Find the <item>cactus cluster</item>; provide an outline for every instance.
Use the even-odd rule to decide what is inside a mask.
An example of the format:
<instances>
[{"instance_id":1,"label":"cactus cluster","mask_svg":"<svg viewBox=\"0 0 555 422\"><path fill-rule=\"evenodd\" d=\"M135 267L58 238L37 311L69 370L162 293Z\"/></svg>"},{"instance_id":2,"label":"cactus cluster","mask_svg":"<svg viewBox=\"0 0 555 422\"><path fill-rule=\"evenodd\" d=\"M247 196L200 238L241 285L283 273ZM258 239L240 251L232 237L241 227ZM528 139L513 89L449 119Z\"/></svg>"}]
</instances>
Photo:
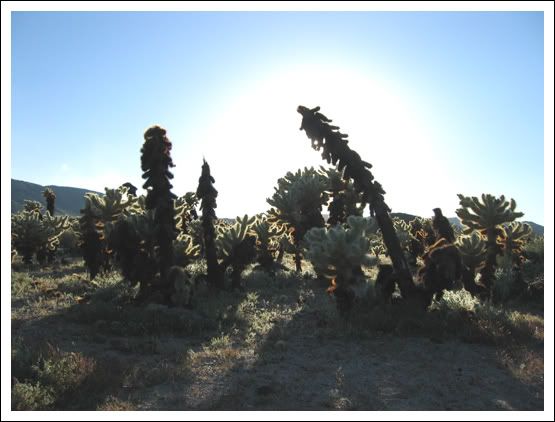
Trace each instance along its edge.
<instances>
[{"instance_id":1,"label":"cactus cluster","mask_svg":"<svg viewBox=\"0 0 555 422\"><path fill-rule=\"evenodd\" d=\"M15 251L22 256L23 262L27 264L31 264L34 256L40 264L44 264L47 258L51 263L54 253L59 245L59 238L70 226L68 217L54 217L49 214L43 216L34 207L35 211L22 211L12 215L11 220L12 243Z\"/></svg>"},{"instance_id":2,"label":"cactus cluster","mask_svg":"<svg viewBox=\"0 0 555 422\"><path fill-rule=\"evenodd\" d=\"M351 309L355 296L353 286L363 281L364 277L360 270L362 266L371 266L374 262L370 255L370 241L367 236L369 227L367 220L359 216L348 216L346 228L339 224L328 229L322 228L314 228L308 231L305 238L307 245L307 256L318 273L331 280L332 285L328 291L336 296L338 310L343 314Z\"/></svg>"},{"instance_id":3,"label":"cactus cluster","mask_svg":"<svg viewBox=\"0 0 555 422\"><path fill-rule=\"evenodd\" d=\"M256 260L263 269L268 272L272 272L279 255L284 249L282 244L282 240L286 234L286 227L277 223L270 223L266 215L259 215L252 227L252 230L256 237L256 245L257 253Z\"/></svg>"},{"instance_id":4,"label":"cactus cluster","mask_svg":"<svg viewBox=\"0 0 555 422\"><path fill-rule=\"evenodd\" d=\"M295 250L295 263L297 272L302 271L302 248L301 243L306 232L313 227L324 227L325 223L322 213L322 207L327 203L328 199L326 192L327 178L313 168L305 168L294 173L290 172L278 180L278 185L272 197L267 199L267 203L273 207L268 212L268 223L277 224L287 227L287 231L291 234Z\"/></svg>"},{"instance_id":5,"label":"cactus cluster","mask_svg":"<svg viewBox=\"0 0 555 422\"><path fill-rule=\"evenodd\" d=\"M456 210L456 214L461 220L462 224L466 226L462 233L468 234L475 230L486 238L486 243L487 253L485 262L480 271L481 277L481 282L490 294L495 280L495 270L497 266L497 257L502 254L503 249L503 245L501 241L503 237L503 224L511 222L525 214L515 211L516 207L516 203L513 198L508 202L503 194L498 198L488 194L482 194L481 198L475 197L467 197L458 193L461 208Z\"/></svg>"},{"instance_id":6,"label":"cactus cluster","mask_svg":"<svg viewBox=\"0 0 555 422\"><path fill-rule=\"evenodd\" d=\"M256 251L255 246L256 239L251 230L255 221L255 217L249 218L246 214L241 218L237 216L235 224L228 228L221 228L216 239L216 245L221 261L220 265L222 273L229 267L233 268L231 276L232 282L231 289L237 289L241 287L241 274L247 266L254 260Z\"/></svg>"}]
</instances>

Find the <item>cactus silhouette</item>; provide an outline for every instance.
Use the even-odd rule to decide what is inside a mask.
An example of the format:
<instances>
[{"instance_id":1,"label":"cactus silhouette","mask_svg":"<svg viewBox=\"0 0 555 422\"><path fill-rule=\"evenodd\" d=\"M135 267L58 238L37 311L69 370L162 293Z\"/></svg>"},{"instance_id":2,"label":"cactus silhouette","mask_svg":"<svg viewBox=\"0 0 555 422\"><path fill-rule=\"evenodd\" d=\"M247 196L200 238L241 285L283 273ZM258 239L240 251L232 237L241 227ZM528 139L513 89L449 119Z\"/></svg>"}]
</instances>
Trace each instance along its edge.
<instances>
[{"instance_id":1,"label":"cactus silhouette","mask_svg":"<svg viewBox=\"0 0 555 422\"><path fill-rule=\"evenodd\" d=\"M264 270L268 272L272 272L274 266L275 266L277 255L281 249L281 239L285 234L286 230L286 226L278 223L272 224L268 221L267 216L262 215L257 217L257 219L252 228L252 230L256 236L257 261Z\"/></svg>"},{"instance_id":2,"label":"cactus silhouette","mask_svg":"<svg viewBox=\"0 0 555 422\"><path fill-rule=\"evenodd\" d=\"M79 220L80 236L80 245L85 263L90 275L90 279L93 280L99 272L101 267L104 262L104 251L106 243L104 233L104 225L98 211L94 207L91 197L96 194L86 194L84 198L85 202L84 208L80 210L81 216Z\"/></svg>"},{"instance_id":3,"label":"cactus silhouette","mask_svg":"<svg viewBox=\"0 0 555 422\"><path fill-rule=\"evenodd\" d=\"M477 197L466 197L462 194L458 194L460 202L461 208L457 209L456 213L466 227L463 233L467 234L476 230L486 237L486 241L487 253L485 263L480 272L481 276L481 282L487 290L490 296L495 277L495 270L497 266L497 256L502 253L502 246L501 241L503 234L502 224L511 222L525 214L515 211L516 203L513 198L508 202L503 195L497 198L489 194L482 194L480 199Z\"/></svg>"},{"instance_id":4,"label":"cactus silhouette","mask_svg":"<svg viewBox=\"0 0 555 422\"><path fill-rule=\"evenodd\" d=\"M220 265L223 273L230 265L232 269L232 289L236 289L240 288L241 278L241 274L249 263L253 261L256 255L255 246L256 237L251 234L251 229L255 221L255 217L249 218L246 214L243 218L236 217L236 223L230 227L221 226L218 230L218 236L216 242L218 252L222 261Z\"/></svg>"},{"instance_id":5,"label":"cactus silhouette","mask_svg":"<svg viewBox=\"0 0 555 422\"><path fill-rule=\"evenodd\" d=\"M525 259L523 255L525 243L532 233L532 229L529 224L513 221L512 223L503 225L503 231L501 239L501 244L505 255L512 264L517 267L521 266Z\"/></svg>"},{"instance_id":6,"label":"cactus silhouette","mask_svg":"<svg viewBox=\"0 0 555 422\"><path fill-rule=\"evenodd\" d=\"M305 168L294 173L290 172L278 180L278 185L272 197L266 200L272 207L268 212L268 221L272 224L276 223L286 226L293 239L296 269L299 273L302 269L302 249L301 242L306 232L313 227L323 227L325 223L321 213L323 205L327 203L328 197L326 193L326 178L321 174L312 168Z\"/></svg>"},{"instance_id":7,"label":"cactus silhouette","mask_svg":"<svg viewBox=\"0 0 555 422\"><path fill-rule=\"evenodd\" d=\"M143 172L142 178L146 180L142 187L147 190L145 206L147 210L155 210L157 245L159 249L159 270L162 289L167 290L172 288L167 278L167 274L173 263L173 242L177 235L174 218L174 206L173 202L176 197L171 191L172 186L170 182L174 175L168 170L174 166L170 153L172 145L166 135L166 130L158 126L151 126L144 134L144 142L141 152L141 168Z\"/></svg>"},{"instance_id":8,"label":"cactus silhouette","mask_svg":"<svg viewBox=\"0 0 555 422\"><path fill-rule=\"evenodd\" d=\"M47 206L46 205L47 210L50 214L52 216L54 215L54 211L55 203L56 196L53 190L49 188L46 188L42 193L45 198Z\"/></svg>"},{"instance_id":9,"label":"cactus silhouette","mask_svg":"<svg viewBox=\"0 0 555 422\"><path fill-rule=\"evenodd\" d=\"M414 296L415 288L411 273L389 214L390 210L383 199L385 192L382 187L374 178L370 171L371 165L361 159L358 153L348 147L347 135L339 132L339 127L330 125L331 120L319 112L320 106L310 109L301 105L296 109L302 116L301 130L305 130L307 137L311 140L313 149L318 151L322 150L322 158L331 164L336 165L344 180L352 179L354 188L357 192L361 193L362 202L369 204L371 216L375 216L382 233L383 238L397 275L402 295L406 298Z\"/></svg>"},{"instance_id":10,"label":"cactus silhouette","mask_svg":"<svg viewBox=\"0 0 555 422\"><path fill-rule=\"evenodd\" d=\"M123 277L133 285L140 284L140 292L139 297L145 298L152 293L158 270L158 260L156 252L157 238L157 227L154 210L142 210L126 215L122 215L115 223L110 235L110 247L114 250L115 256L120 266Z\"/></svg>"},{"instance_id":11,"label":"cactus silhouette","mask_svg":"<svg viewBox=\"0 0 555 422\"><path fill-rule=\"evenodd\" d=\"M209 281L215 286L219 288L223 288L224 282L223 272L222 272L217 259L217 253L215 243L216 236L214 224L217 219L215 209L217 206L216 200L218 192L214 187L215 180L211 175L209 164L203 159L202 171L196 193L196 197L200 200L200 208L202 212L202 225L204 240L204 251L207 263L207 276Z\"/></svg>"},{"instance_id":12,"label":"cactus silhouette","mask_svg":"<svg viewBox=\"0 0 555 422\"><path fill-rule=\"evenodd\" d=\"M119 187L122 188L127 188L127 192L130 194L128 195L137 196L137 187L136 187L132 184L130 182L126 182Z\"/></svg>"},{"instance_id":13,"label":"cactus silhouette","mask_svg":"<svg viewBox=\"0 0 555 422\"><path fill-rule=\"evenodd\" d=\"M319 172L327 178L327 185L326 192L331 198L328 207L329 216L327 222L329 226L346 223L348 216L353 215L362 216L365 205L362 201L361 194L356 191L351 181L345 181L342 177L340 172L334 168L330 168L326 169L322 167Z\"/></svg>"},{"instance_id":14,"label":"cactus silhouette","mask_svg":"<svg viewBox=\"0 0 555 422\"><path fill-rule=\"evenodd\" d=\"M52 217L48 214L41 217L40 212L36 211L22 211L11 216L11 229L13 246L19 255L21 255L24 263L28 264L32 263L33 256L36 256L38 262L43 264L49 253L54 252L57 248L59 244L59 237L70 226L68 217Z\"/></svg>"},{"instance_id":15,"label":"cactus silhouette","mask_svg":"<svg viewBox=\"0 0 555 422\"><path fill-rule=\"evenodd\" d=\"M440 299L445 289L453 290L455 281L460 280L463 274L463 267L461 255L459 251L455 245L449 242L444 238L440 238L435 244L431 246L423 256L424 266L419 269L418 276L422 286L421 294L424 299L426 304L429 305L435 295L436 299Z\"/></svg>"},{"instance_id":16,"label":"cactus silhouette","mask_svg":"<svg viewBox=\"0 0 555 422\"><path fill-rule=\"evenodd\" d=\"M484 293L483 287L476 284L475 279L476 273L484 265L487 254L487 250L486 243L477 231L473 231L470 236L460 236L457 240L456 245L461 255L464 268L463 267L462 281L465 289L474 295L480 295Z\"/></svg>"},{"instance_id":17,"label":"cactus silhouette","mask_svg":"<svg viewBox=\"0 0 555 422\"><path fill-rule=\"evenodd\" d=\"M444 238L451 243L455 242L455 235L452 227L449 221L442 213L440 208L433 208L434 216L432 220L432 224L433 228L436 233L436 239Z\"/></svg>"}]
</instances>

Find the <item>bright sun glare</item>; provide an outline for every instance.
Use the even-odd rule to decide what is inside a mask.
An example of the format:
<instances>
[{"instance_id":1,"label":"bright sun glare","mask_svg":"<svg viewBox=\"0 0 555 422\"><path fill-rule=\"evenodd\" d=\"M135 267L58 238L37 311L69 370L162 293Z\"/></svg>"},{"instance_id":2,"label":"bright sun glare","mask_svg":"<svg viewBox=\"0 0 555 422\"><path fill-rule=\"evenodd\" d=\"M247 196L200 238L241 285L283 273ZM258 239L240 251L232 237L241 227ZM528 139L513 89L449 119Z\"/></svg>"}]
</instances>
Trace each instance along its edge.
<instances>
[{"instance_id":1,"label":"bright sun glare","mask_svg":"<svg viewBox=\"0 0 555 422\"><path fill-rule=\"evenodd\" d=\"M327 165L311 147L305 133L299 131L301 119L295 108L301 104L310 107L320 106L323 113L334 121L343 133L349 134L350 146L358 152L364 160L373 164L373 173L391 195L385 198L394 211L411 211L399 209L394 198L400 198L398 202L420 204L414 184L420 182L410 177L418 170L423 181L435 170L418 167L414 157L420 156L423 148L433 154L432 137L420 121L416 107L384 83L356 71L339 68L326 68L306 65L290 68L249 84L243 96L231 100L221 112L221 118L201 136L203 153L211 164L219 192L222 216L232 216L244 213L262 212L268 208L265 199L272 195L277 179L289 171L304 167ZM441 200L442 193L453 196L448 176L442 178L436 187L436 199ZM423 215L429 214L428 204L424 204Z\"/></svg>"}]
</instances>

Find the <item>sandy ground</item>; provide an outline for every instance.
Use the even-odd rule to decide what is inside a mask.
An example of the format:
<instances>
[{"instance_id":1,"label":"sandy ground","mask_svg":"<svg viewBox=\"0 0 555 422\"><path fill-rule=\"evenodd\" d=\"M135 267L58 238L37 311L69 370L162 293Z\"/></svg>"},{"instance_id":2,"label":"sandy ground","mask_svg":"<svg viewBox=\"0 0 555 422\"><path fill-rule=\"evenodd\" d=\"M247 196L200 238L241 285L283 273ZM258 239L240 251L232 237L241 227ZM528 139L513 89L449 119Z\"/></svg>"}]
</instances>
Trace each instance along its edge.
<instances>
[{"instance_id":1,"label":"sandy ground","mask_svg":"<svg viewBox=\"0 0 555 422\"><path fill-rule=\"evenodd\" d=\"M207 346L219 332L193 336L163 335L150 338L95 333L93 327L69 321L64 312L58 312L50 301L42 305L34 298L12 300L12 336L29 339L46 336L52 344L67 352L76 351L92 357L99 363L122 375L114 380L114 388L95 406L102 410L103 400L113 397L127 408L139 410L463 410L543 410L543 365L540 379L525 380L517 376L500 358L500 351L492 346L467 343L456 340L444 341L407 335L379 334L357 337L342 336L340 327L327 332L325 328L337 320L335 305L328 299L321 286L306 290L284 290L280 298L282 305L294 308L286 317L277 312L275 318L268 321L267 328L261 329L249 340L245 330L230 330L227 343L207 350ZM261 297L257 302L269 309L276 309L274 304Z\"/></svg>"}]
</instances>

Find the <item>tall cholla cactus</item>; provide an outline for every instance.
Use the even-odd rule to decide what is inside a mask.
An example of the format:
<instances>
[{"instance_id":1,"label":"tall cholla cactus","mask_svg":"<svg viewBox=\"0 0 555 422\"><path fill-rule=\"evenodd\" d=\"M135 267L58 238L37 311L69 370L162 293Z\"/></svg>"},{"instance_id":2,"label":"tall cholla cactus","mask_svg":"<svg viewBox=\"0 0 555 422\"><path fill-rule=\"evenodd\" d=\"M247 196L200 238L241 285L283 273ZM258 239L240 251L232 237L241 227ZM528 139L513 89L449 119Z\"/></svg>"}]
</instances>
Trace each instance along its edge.
<instances>
[{"instance_id":1,"label":"tall cholla cactus","mask_svg":"<svg viewBox=\"0 0 555 422\"><path fill-rule=\"evenodd\" d=\"M307 256L317 272L331 280L331 286L327 291L335 295L339 312L344 313L350 310L354 302L355 294L353 287L361 281L361 273L357 270L364 265L372 265L373 261L369 255L370 247L370 241L368 237L368 223L364 218L357 216L348 216L347 221L347 228L337 225L328 229L322 228L313 228L306 233L305 240L308 245Z\"/></svg>"},{"instance_id":2,"label":"tall cholla cactus","mask_svg":"<svg viewBox=\"0 0 555 422\"><path fill-rule=\"evenodd\" d=\"M488 194L482 194L480 199L476 197L466 197L462 194L458 194L460 202L461 208L456 210L456 215L460 218L463 225L467 226L463 233L469 233L476 230L486 237L487 254L485 263L481 271L481 281L490 294L494 282L497 256L502 253L502 247L501 240L503 236L503 231L502 224L511 222L525 214L515 211L516 203L513 198L508 202L503 194L498 198Z\"/></svg>"},{"instance_id":3,"label":"tall cholla cactus","mask_svg":"<svg viewBox=\"0 0 555 422\"><path fill-rule=\"evenodd\" d=\"M353 180L354 189L362 195L362 202L369 204L371 215L376 217L384 238L384 242L387 248L397 275L402 295L406 298L414 296L415 288L411 272L404 255L389 215L390 209L386 204L383 196L385 192L380 184L376 182L370 170L372 165L362 160L358 153L348 147L348 135L338 132L339 127L330 125L331 120L319 112L320 106L313 109L298 105L297 111L303 116L300 129L305 131L307 136L312 142L312 148L318 151L322 150L322 158L329 163L335 164L345 180Z\"/></svg>"},{"instance_id":4,"label":"tall cholla cactus","mask_svg":"<svg viewBox=\"0 0 555 422\"><path fill-rule=\"evenodd\" d=\"M159 267L161 283L166 287L170 283L167 276L169 269L173 264L173 242L177 235L174 218L174 206L173 202L176 197L171 191L172 186L170 182L174 175L168 170L174 166L170 153L172 145L166 135L166 130L158 126L151 126L144 134L145 141L141 150L141 168L143 172L142 178L147 180L142 187L147 190L146 203L146 209L155 211L157 238L157 243L159 250Z\"/></svg>"},{"instance_id":5,"label":"tall cholla cactus","mask_svg":"<svg viewBox=\"0 0 555 422\"><path fill-rule=\"evenodd\" d=\"M54 212L55 202L56 196L53 190L49 188L46 188L42 193L46 201L47 205L47 211L51 214L49 215L54 216Z\"/></svg>"},{"instance_id":6,"label":"tall cholla cactus","mask_svg":"<svg viewBox=\"0 0 555 422\"><path fill-rule=\"evenodd\" d=\"M207 276L209 281L215 286L219 288L223 288L224 282L223 274L218 263L215 242L216 236L214 224L217 219L215 209L217 206L216 200L218 192L214 187L215 179L211 176L210 167L207 162L203 159L202 171L198 187L196 192L196 196L201 202L200 207L202 214L201 218L204 238L204 251L207 263Z\"/></svg>"}]
</instances>

